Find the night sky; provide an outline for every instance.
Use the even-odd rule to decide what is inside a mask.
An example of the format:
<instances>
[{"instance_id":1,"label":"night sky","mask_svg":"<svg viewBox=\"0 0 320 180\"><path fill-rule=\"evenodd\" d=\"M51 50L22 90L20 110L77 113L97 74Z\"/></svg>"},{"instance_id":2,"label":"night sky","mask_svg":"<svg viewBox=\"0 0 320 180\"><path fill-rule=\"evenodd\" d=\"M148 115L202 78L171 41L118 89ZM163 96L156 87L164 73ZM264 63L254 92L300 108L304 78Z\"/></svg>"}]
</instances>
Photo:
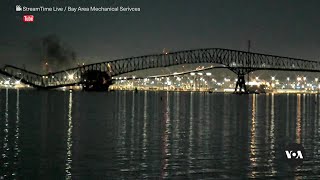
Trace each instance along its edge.
<instances>
[{"instance_id":1,"label":"night sky","mask_svg":"<svg viewBox=\"0 0 320 180\"><path fill-rule=\"evenodd\" d=\"M161 53L164 47L170 51L189 49L216 47L243 50L247 50L247 42L250 38L252 44L251 51L316 60L320 58L320 1L316 0L301 1L293 0L282 1L272 0L247 1L241 0L196 0L192 1L180 0L118 0L114 2L107 0L11 0L1 1L1 12L2 21L0 31L0 51L1 65L8 63L20 66L24 63L29 70L37 67L40 61L36 55L35 50L31 48L33 43L50 34L55 34L67 46L75 51L77 58L88 63L114 59L119 58L157 53ZM15 12L15 4L29 7L44 6L111 6L138 7L142 10L138 12L62 12L58 13L52 12ZM35 23L22 23L22 14L33 14L35 18Z\"/></svg>"}]
</instances>

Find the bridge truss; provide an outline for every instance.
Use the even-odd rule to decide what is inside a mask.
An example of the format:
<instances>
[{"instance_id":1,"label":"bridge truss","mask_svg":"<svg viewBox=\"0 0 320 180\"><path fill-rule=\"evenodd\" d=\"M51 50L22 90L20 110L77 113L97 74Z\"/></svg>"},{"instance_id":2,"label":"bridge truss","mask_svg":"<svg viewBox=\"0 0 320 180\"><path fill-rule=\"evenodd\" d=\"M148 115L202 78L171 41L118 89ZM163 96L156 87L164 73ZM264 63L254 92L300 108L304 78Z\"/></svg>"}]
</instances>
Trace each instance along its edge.
<instances>
[{"instance_id":1,"label":"bridge truss","mask_svg":"<svg viewBox=\"0 0 320 180\"><path fill-rule=\"evenodd\" d=\"M167 67L177 65L189 64L206 63L219 64L223 67L227 68L234 72L238 77L238 81L240 88L245 84L244 75L257 70L271 70L294 71L320 72L320 62L295 58L248 52L228 49L214 48L209 48L207 49L200 49L180 51L163 54L157 54L119 59L110 61L106 61L98 63L90 64L61 71L42 75L27 71L7 64L2 71L3 74L23 80L21 82L37 87L48 88L53 88L81 84L85 81L82 77L82 74L88 71L97 71L106 72L111 78L123 74L140 70Z\"/></svg>"}]
</instances>

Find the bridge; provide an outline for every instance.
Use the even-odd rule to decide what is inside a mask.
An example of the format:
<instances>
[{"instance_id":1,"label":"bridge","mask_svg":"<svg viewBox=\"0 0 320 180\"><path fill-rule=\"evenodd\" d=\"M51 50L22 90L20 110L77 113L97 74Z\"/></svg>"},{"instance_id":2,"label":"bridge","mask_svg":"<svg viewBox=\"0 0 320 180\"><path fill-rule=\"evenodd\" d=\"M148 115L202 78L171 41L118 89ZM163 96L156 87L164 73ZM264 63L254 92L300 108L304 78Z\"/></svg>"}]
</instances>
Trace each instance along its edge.
<instances>
[{"instance_id":1,"label":"bridge","mask_svg":"<svg viewBox=\"0 0 320 180\"><path fill-rule=\"evenodd\" d=\"M316 72L320 72L320 62L295 58L272 55L220 48L208 48L206 49L198 49L173 52L162 54L155 54L114 60L91 64L86 65L65 70L46 74L39 74L9 65L6 65L0 72L1 74L18 79L21 79L21 82L37 88L51 89L65 86L82 85L86 90L94 89L92 90L107 89L114 81L113 77L123 74L140 70L173 66L178 65L188 64L207 63L218 64L220 68L226 68L235 73L238 77L236 84L235 90L246 91L244 75L257 70L270 70L293 71Z\"/></svg>"}]
</instances>

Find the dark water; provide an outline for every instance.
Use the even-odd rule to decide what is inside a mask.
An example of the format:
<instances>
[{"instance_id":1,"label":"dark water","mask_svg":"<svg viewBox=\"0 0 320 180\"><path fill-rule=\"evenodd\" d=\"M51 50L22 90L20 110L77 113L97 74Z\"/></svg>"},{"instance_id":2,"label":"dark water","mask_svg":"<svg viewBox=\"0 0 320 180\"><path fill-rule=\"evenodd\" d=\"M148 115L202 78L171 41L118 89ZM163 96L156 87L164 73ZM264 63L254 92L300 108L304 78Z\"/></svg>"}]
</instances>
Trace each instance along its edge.
<instances>
[{"instance_id":1,"label":"dark water","mask_svg":"<svg viewBox=\"0 0 320 180\"><path fill-rule=\"evenodd\" d=\"M186 179L229 179L268 178L273 177L279 179L320 179L320 140L319 135L320 95L244 95L195 93L159 92L121 92L97 93L20 90L9 90L1 89L0 94L0 148L1 160L0 179L141 179L145 178L150 179L177 178ZM288 142L297 142L302 144L306 150L303 165L293 170L282 158L280 149Z\"/></svg>"}]
</instances>

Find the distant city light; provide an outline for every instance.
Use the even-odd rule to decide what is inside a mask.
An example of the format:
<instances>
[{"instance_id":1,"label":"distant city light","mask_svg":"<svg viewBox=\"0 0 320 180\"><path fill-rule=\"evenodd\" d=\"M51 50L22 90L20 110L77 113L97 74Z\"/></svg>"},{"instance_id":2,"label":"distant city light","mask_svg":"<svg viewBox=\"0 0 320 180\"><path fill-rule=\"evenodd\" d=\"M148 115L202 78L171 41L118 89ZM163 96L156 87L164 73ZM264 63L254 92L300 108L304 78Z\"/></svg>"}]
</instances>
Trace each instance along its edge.
<instances>
[{"instance_id":1,"label":"distant city light","mask_svg":"<svg viewBox=\"0 0 320 180\"><path fill-rule=\"evenodd\" d=\"M270 78L273 80L275 80L275 77L273 76Z\"/></svg>"},{"instance_id":2,"label":"distant city light","mask_svg":"<svg viewBox=\"0 0 320 180\"><path fill-rule=\"evenodd\" d=\"M213 74L209 72L206 73L207 76L211 76Z\"/></svg>"},{"instance_id":3,"label":"distant city light","mask_svg":"<svg viewBox=\"0 0 320 180\"><path fill-rule=\"evenodd\" d=\"M189 74L192 76L194 76L196 74L193 72Z\"/></svg>"}]
</instances>

